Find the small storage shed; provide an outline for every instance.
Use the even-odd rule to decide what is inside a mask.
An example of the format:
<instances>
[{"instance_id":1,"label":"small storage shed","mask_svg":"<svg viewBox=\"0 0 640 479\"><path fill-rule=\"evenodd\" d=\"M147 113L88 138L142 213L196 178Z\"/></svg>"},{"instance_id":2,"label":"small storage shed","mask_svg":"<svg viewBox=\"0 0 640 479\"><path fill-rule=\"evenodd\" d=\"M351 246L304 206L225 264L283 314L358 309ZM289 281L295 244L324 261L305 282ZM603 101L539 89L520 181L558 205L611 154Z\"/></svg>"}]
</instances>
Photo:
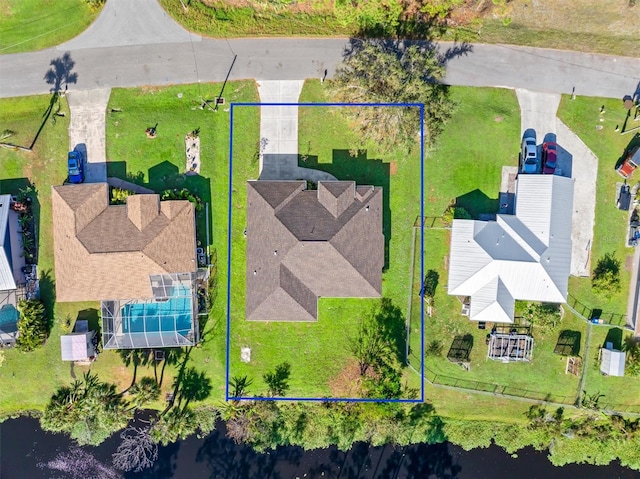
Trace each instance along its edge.
<instances>
[{"instance_id":1,"label":"small storage shed","mask_svg":"<svg viewBox=\"0 0 640 479\"><path fill-rule=\"evenodd\" d=\"M85 332L76 332L61 336L61 352L63 361L91 361L95 359L96 353L93 339L95 335L95 331L87 331Z\"/></svg>"},{"instance_id":2,"label":"small storage shed","mask_svg":"<svg viewBox=\"0 0 640 479\"><path fill-rule=\"evenodd\" d=\"M601 349L601 357L600 370L604 375L615 376L624 376L626 353L612 348L607 345L609 347Z\"/></svg>"}]
</instances>

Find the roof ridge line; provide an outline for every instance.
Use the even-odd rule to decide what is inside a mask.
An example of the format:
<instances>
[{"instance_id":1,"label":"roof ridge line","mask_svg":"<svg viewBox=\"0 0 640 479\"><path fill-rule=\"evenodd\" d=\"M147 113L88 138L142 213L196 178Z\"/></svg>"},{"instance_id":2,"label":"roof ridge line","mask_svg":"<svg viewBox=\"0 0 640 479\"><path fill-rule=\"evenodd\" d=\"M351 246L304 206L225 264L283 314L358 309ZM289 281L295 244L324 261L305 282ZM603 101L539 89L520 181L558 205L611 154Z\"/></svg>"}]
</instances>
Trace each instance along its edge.
<instances>
[{"instance_id":1,"label":"roof ridge line","mask_svg":"<svg viewBox=\"0 0 640 479\"><path fill-rule=\"evenodd\" d=\"M298 188L296 189L291 193L279 204L274 208L273 207L274 215L274 216L285 206L298 194L302 191L306 191L306 183L302 183L306 180L301 180L301 182Z\"/></svg>"}]
</instances>

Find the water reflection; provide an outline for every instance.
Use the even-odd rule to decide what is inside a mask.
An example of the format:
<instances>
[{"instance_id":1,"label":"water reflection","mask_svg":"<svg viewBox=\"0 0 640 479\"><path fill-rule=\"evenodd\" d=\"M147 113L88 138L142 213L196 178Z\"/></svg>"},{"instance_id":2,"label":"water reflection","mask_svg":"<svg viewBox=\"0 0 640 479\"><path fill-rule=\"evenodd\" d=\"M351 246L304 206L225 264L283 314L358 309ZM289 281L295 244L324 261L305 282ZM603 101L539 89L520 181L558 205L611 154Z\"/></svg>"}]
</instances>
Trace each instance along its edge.
<instances>
[{"instance_id":1,"label":"water reflection","mask_svg":"<svg viewBox=\"0 0 640 479\"><path fill-rule=\"evenodd\" d=\"M205 439L191 438L182 442L159 448L159 458L153 468L141 473L120 473L112 468L111 456L119 444L119 435L114 435L98 447L76 447L64 436L47 433L40 430L37 419L21 418L0 423L0 478L5 479L41 478L88 479L162 479L175 478L198 479L294 479L498 479L564 479L569 478L592 479L614 478L619 479L639 479L640 473L621 467L618 463L604 467L585 465L573 465L557 468L549 463L546 452L539 452L529 448L519 451L516 459L497 447L466 451L446 443L434 445L421 444L403 448L388 446L373 447L363 443L357 443L348 451L339 451L335 447L319 450L305 451L298 447L281 447L261 455L248 447L236 445L226 437L223 423Z\"/></svg>"}]
</instances>

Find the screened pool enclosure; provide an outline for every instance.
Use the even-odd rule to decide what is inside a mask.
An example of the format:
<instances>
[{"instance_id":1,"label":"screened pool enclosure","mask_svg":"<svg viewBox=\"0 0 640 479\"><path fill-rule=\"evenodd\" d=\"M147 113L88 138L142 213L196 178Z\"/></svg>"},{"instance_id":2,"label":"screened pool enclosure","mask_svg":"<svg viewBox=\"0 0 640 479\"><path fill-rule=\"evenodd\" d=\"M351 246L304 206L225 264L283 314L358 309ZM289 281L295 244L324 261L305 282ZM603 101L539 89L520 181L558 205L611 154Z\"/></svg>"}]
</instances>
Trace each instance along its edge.
<instances>
[{"instance_id":1,"label":"screened pool enclosure","mask_svg":"<svg viewBox=\"0 0 640 479\"><path fill-rule=\"evenodd\" d=\"M152 299L116 300L103 301L101 306L102 314L103 340L103 349L122 349L179 347L195 345L199 339L198 323L197 278L198 273L177 273L179 274L155 275L150 276Z\"/></svg>"}]
</instances>

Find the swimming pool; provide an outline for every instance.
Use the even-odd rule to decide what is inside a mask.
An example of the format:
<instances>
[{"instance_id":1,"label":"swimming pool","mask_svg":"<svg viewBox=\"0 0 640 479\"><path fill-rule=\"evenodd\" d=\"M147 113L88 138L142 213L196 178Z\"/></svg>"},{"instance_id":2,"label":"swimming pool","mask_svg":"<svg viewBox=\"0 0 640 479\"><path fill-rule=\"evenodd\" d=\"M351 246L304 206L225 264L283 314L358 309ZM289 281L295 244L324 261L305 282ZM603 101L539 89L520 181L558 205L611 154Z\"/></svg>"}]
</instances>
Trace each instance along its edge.
<instances>
[{"instance_id":1,"label":"swimming pool","mask_svg":"<svg viewBox=\"0 0 640 479\"><path fill-rule=\"evenodd\" d=\"M122 324L122 332L127 333L140 333L149 332L172 333L176 332L182 335L187 335L192 329L192 300L191 289L187 286L178 284L171 287L171 292L168 298L162 301L154 300L143 302L131 302L124 305L121 310Z\"/></svg>"}]
</instances>

